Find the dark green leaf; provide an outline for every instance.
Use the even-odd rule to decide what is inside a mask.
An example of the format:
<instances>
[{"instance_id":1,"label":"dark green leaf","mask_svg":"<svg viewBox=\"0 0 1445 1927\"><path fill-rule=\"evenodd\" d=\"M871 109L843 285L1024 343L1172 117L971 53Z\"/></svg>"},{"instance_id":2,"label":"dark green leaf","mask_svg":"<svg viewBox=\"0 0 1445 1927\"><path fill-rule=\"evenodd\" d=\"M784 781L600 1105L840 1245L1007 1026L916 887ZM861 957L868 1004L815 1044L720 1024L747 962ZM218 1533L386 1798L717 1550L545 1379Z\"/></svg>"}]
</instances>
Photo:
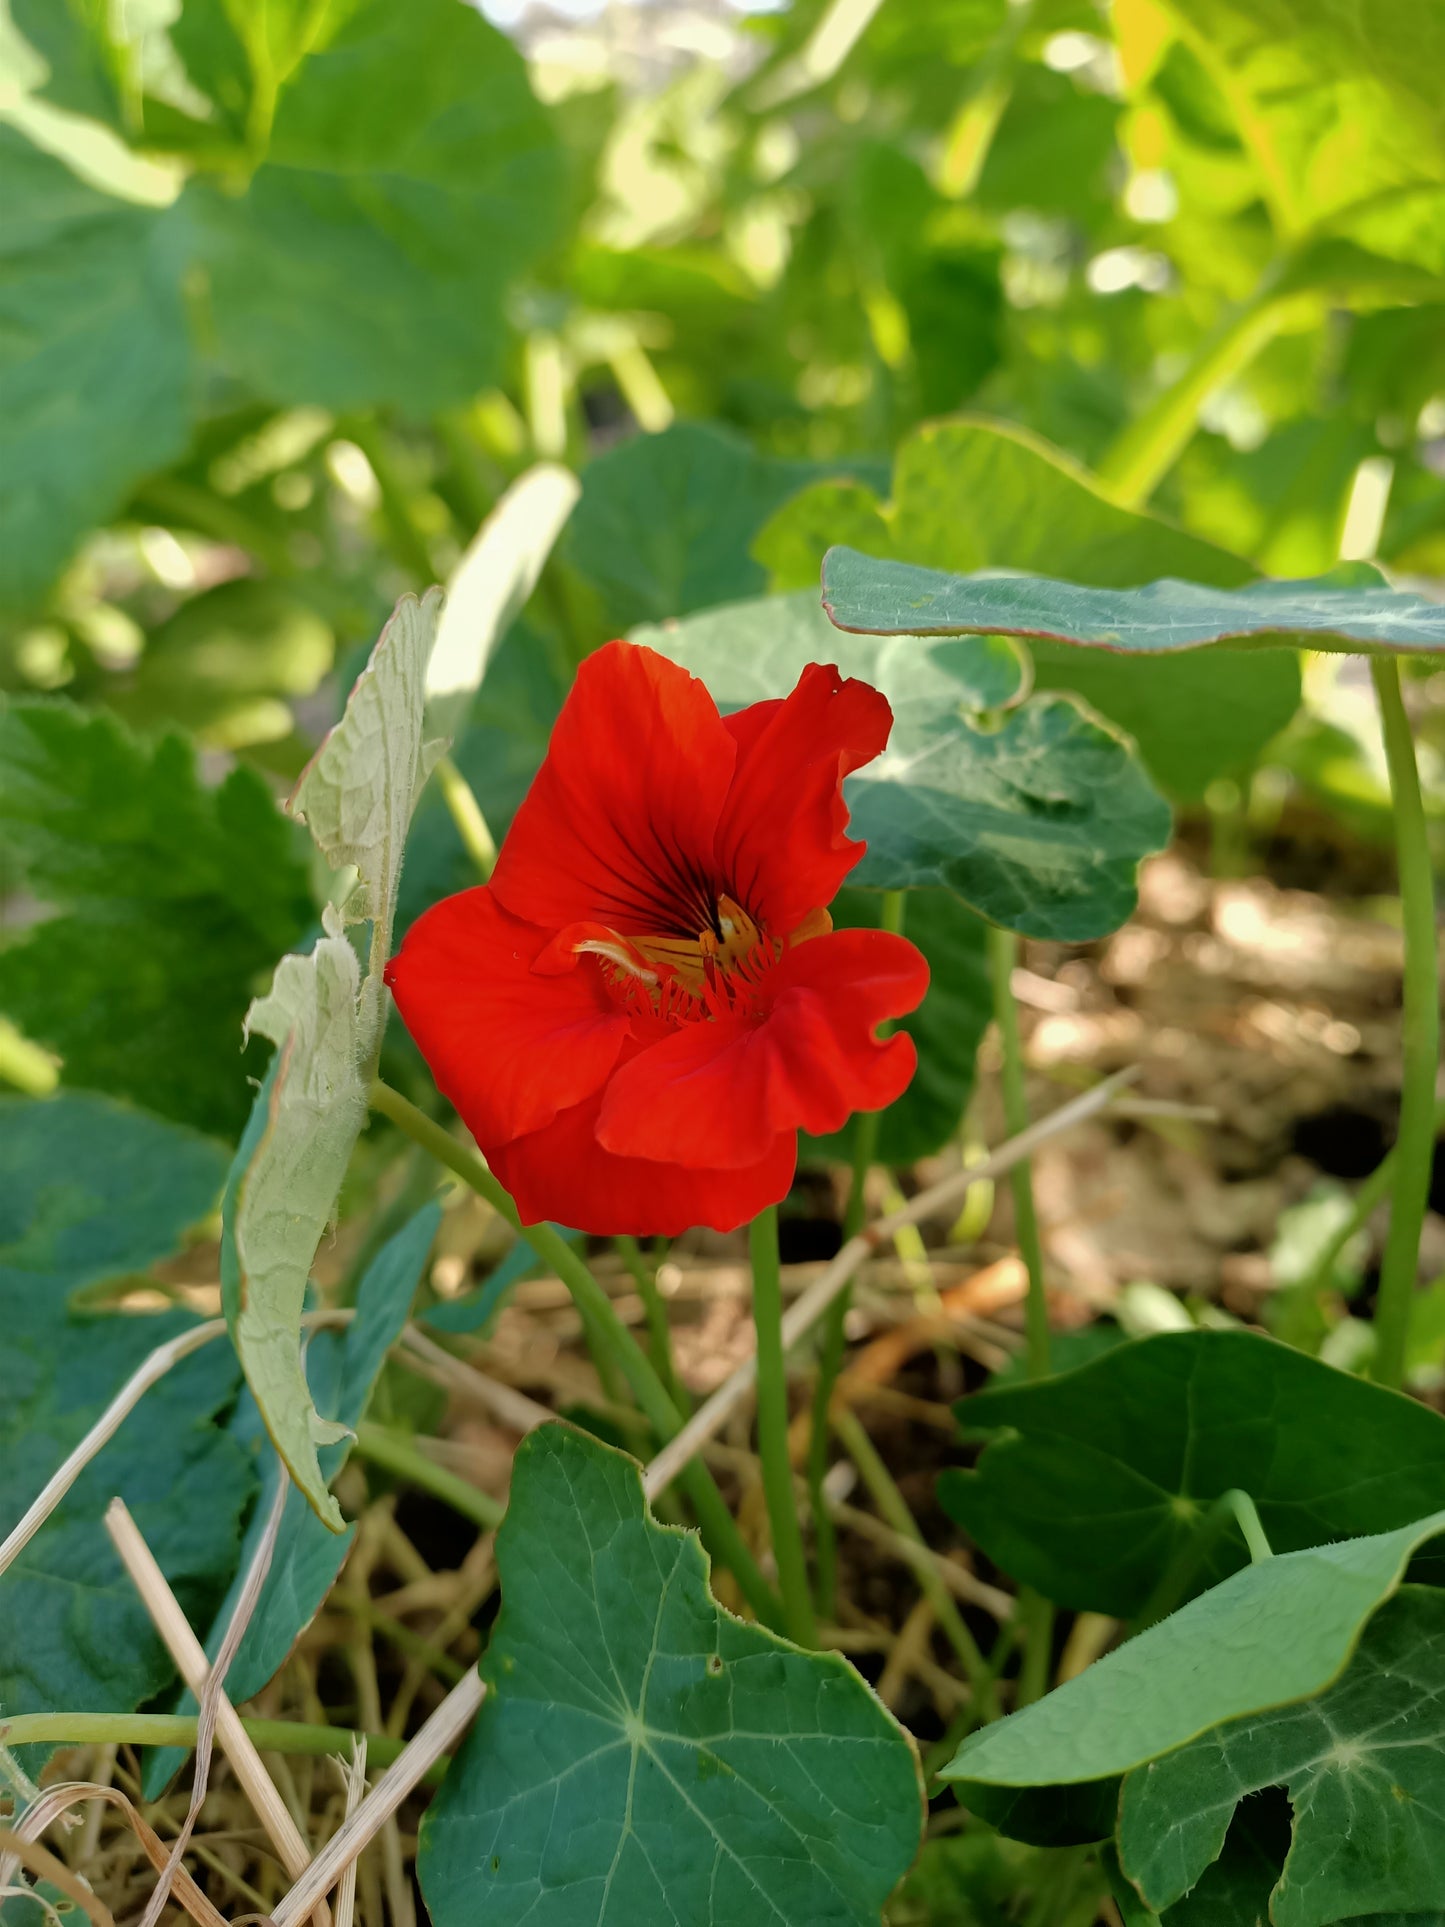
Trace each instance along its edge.
<instances>
[{"instance_id":1,"label":"dark green leaf","mask_svg":"<svg viewBox=\"0 0 1445 1927\"><path fill-rule=\"evenodd\" d=\"M293 832L254 773L236 768L216 790L202 787L191 748L175 735L150 746L137 741L114 718L55 703L19 702L0 712L0 828L33 895L64 912L23 931L0 952L0 1005L28 1035L62 1053L66 1081L132 1096L156 1111L228 1136L240 1130L251 1101L247 1077L262 1055L242 1053L241 1024L257 979L310 923L313 911Z\"/></svg>"},{"instance_id":2,"label":"dark green leaf","mask_svg":"<svg viewBox=\"0 0 1445 1927\"><path fill-rule=\"evenodd\" d=\"M388 1352L403 1327L440 1220L438 1205L425 1206L379 1250L358 1288L355 1317L340 1333L323 1329L312 1334L306 1356L307 1379L316 1408L326 1418L354 1429L363 1416ZM352 1545L354 1527L338 1535L325 1526L295 1486L289 1490L266 1582L227 1675L227 1695L238 1704L253 1697L270 1681L324 1600ZM266 1526L280 1466L253 1398L245 1390L229 1428L232 1437L259 1469L260 1487L233 1586L215 1614L204 1646L212 1659L218 1651ZM156 1799L185 1757L181 1749L159 1749L146 1760L145 1792ZM347 1443L324 1447L318 1455L324 1475L332 1481L346 1460ZM194 1712L195 1698L186 1690L174 1710Z\"/></svg>"},{"instance_id":3,"label":"dark green leaf","mask_svg":"<svg viewBox=\"0 0 1445 1927\"><path fill-rule=\"evenodd\" d=\"M1200 1927L1212 1917L1194 1903L1174 1907L1190 1890L1202 1891L1240 1801L1266 1787L1286 1787L1293 1814L1293 1839L1283 1873L1277 1860L1266 1918L1274 1927L1322 1927L1346 1919L1405 1916L1425 1927L1445 1922L1445 1826L1445 1592L1410 1585L1386 1602L1371 1620L1344 1675L1316 1698L1255 1713L1219 1728L1125 1778L1120 1804L1119 1849L1122 1868L1169 1926Z\"/></svg>"},{"instance_id":4,"label":"dark green leaf","mask_svg":"<svg viewBox=\"0 0 1445 1927\"><path fill-rule=\"evenodd\" d=\"M1097 1916L1097 1891L1077 1880L1075 1856L1039 1852L976 1827L964 1833L939 1834L925 1842L917 1863L886 1915L890 1927L1016 1927L1022 1909L1031 1899L1038 1906L1056 1897L1059 1909L1049 1918L1049 1927L1093 1927ZM1062 1879L1074 1892L1072 1904L1065 1898L1058 1884Z\"/></svg>"},{"instance_id":5,"label":"dark green leaf","mask_svg":"<svg viewBox=\"0 0 1445 1927\"><path fill-rule=\"evenodd\" d=\"M0 241L0 607L28 608L38 602L86 530L115 511L137 479L181 453L188 433L189 353L178 277L168 259L170 225L157 211L116 200L77 180L62 162L33 148L17 130L0 124L0 202L6 214Z\"/></svg>"},{"instance_id":6,"label":"dark green leaf","mask_svg":"<svg viewBox=\"0 0 1445 1927\"><path fill-rule=\"evenodd\" d=\"M1171 814L1124 740L1063 696L1039 696L1009 714L997 730L982 731L966 717L940 713L927 726L897 726L883 755L852 780L849 795L855 821L870 846L853 879L861 887L892 889L942 885L989 920L1031 936L1072 943L1105 934L1128 919L1137 902L1137 871L1142 858L1166 844Z\"/></svg>"},{"instance_id":7,"label":"dark green leaf","mask_svg":"<svg viewBox=\"0 0 1445 1927\"><path fill-rule=\"evenodd\" d=\"M597 599L597 635L620 633L640 623L662 621L759 593L767 585L763 569L748 553L752 540L773 510L818 475L817 464L763 456L733 433L700 424L680 423L659 434L637 437L591 462L583 473L582 495L560 546L560 553L585 580Z\"/></svg>"},{"instance_id":8,"label":"dark green leaf","mask_svg":"<svg viewBox=\"0 0 1445 1927\"><path fill-rule=\"evenodd\" d=\"M223 360L260 392L276 399L340 408L388 402L422 413L471 397L495 371L503 340L502 302L509 281L553 241L562 212L564 164L547 118L532 97L520 54L473 9L450 0L351 0L327 9L319 30L280 92L266 158L242 196L194 181L183 200L211 279L211 312Z\"/></svg>"},{"instance_id":9,"label":"dark green leaf","mask_svg":"<svg viewBox=\"0 0 1445 1927\"><path fill-rule=\"evenodd\" d=\"M1259 647L1295 646L1349 653L1445 653L1445 610L1415 595L1393 591L1376 573L1356 564L1335 576L1303 581L1261 582L1242 590L1222 591L1168 578L1134 590L1100 590L1041 576L959 575L871 558L846 548L831 549L824 562L824 602L831 619L845 631L883 635L1007 635L1035 637L1123 654L1164 654L1232 641Z\"/></svg>"},{"instance_id":10,"label":"dark green leaf","mask_svg":"<svg viewBox=\"0 0 1445 1927\"><path fill-rule=\"evenodd\" d=\"M1311 1699L1329 1687L1347 1665L1365 1623L1398 1588L1413 1554L1445 1531L1445 1510L1396 1531L1273 1556L1247 1567L1118 1648L1042 1700L967 1737L940 1777L955 1783L960 1800L971 1805L973 1787L996 1800L1004 1794L1062 1787L1089 1790L1175 1750L1226 1721Z\"/></svg>"},{"instance_id":11,"label":"dark green leaf","mask_svg":"<svg viewBox=\"0 0 1445 1927\"><path fill-rule=\"evenodd\" d=\"M206 1623L237 1562L240 1517L255 1485L247 1457L211 1420L233 1397L240 1373L226 1343L214 1342L167 1373L83 1472L61 1504L0 1579L0 1720L6 1714L64 1710L130 1712L169 1683L174 1669L102 1526L105 1508L117 1493L124 1499L192 1621ZM186 1315L69 1317L62 1288L7 1272L0 1281L0 1538L4 1537L124 1383L152 1351L196 1322Z\"/></svg>"},{"instance_id":12,"label":"dark green leaf","mask_svg":"<svg viewBox=\"0 0 1445 1927\"><path fill-rule=\"evenodd\" d=\"M1200 1555L1190 1583L1208 1585L1239 1567L1246 1555L1238 1531L1201 1532L1210 1505L1231 1487L1250 1493L1276 1553L1401 1525L1445 1503L1445 1420L1428 1408L1252 1333L1220 1331L1165 1334L1122 1346L1060 1378L984 1391L956 1406L966 1432L991 1438L973 1472L945 1472L939 1492L949 1512L1000 1566L1061 1604L1129 1617L1139 1614L1164 1575Z\"/></svg>"},{"instance_id":13,"label":"dark green leaf","mask_svg":"<svg viewBox=\"0 0 1445 1927\"><path fill-rule=\"evenodd\" d=\"M808 661L830 662L882 689L894 709L894 729L885 754L849 780L846 792L855 831L869 846L851 881L872 890L944 887L983 916L1030 934L1073 940L1113 930L1133 909L1138 861L1168 838L1169 814L1123 741L1061 697L1031 698L994 728L981 727L973 713L1015 700L1022 681L1018 660L994 643L984 652L933 648L913 638L860 646L827 627L810 595L797 595L741 604L633 635L700 674L724 709L787 693Z\"/></svg>"},{"instance_id":14,"label":"dark green leaf","mask_svg":"<svg viewBox=\"0 0 1445 1927\"><path fill-rule=\"evenodd\" d=\"M771 570L775 588L815 586L826 549L840 543L874 556L962 571L987 568L1048 569L1099 587L1125 587L1170 574L1229 588L1243 584L1252 573L1247 563L1151 515L1118 508L1069 458L1016 427L965 418L923 426L898 451L893 502L885 507L860 482L818 483L781 508L758 535L753 551ZM1036 688L1072 691L1134 736L1155 781L1168 793L1191 800L1219 774L1251 762L1292 716L1300 700L1298 667L1288 655L1230 656L1225 666L1187 660L1119 660L1031 639Z\"/></svg>"},{"instance_id":15,"label":"dark green leaf","mask_svg":"<svg viewBox=\"0 0 1445 1927\"><path fill-rule=\"evenodd\" d=\"M423 1824L419 1873L436 1927L487 1919L498 1927L597 1927L667 1918L705 1927L756 1919L829 1927L878 1922L881 1905L911 1863L919 1838L917 1765L908 1740L840 1655L804 1653L719 1609L706 1590L706 1561L695 1537L650 1521L635 1463L582 1434L548 1425L525 1440L514 1462L511 1503L496 1544L503 1605L483 1666L490 1691Z\"/></svg>"},{"instance_id":16,"label":"dark green leaf","mask_svg":"<svg viewBox=\"0 0 1445 1927\"><path fill-rule=\"evenodd\" d=\"M930 969L929 990L921 1006L897 1024L916 1040L919 1064L907 1090L880 1118L876 1154L878 1162L897 1168L937 1151L957 1131L973 1087L977 1047L992 1017L992 994L987 965L985 925L951 894L940 890L916 890L908 893L904 934L922 950ZM882 901L876 893L846 887L831 909L837 927L877 927ZM825 1141L824 1149L848 1157L856 1120L837 1138Z\"/></svg>"},{"instance_id":17,"label":"dark green leaf","mask_svg":"<svg viewBox=\"0 0 1445 1927\"><path fill-rule=\"evenodd\" d=\"M223 1146L182 1127L90 1093L62 1091L44 1100L0 1097L0 1290L33 1291L59 1303L84 1285L142 1271L181 1248L187 1232L216 1208L228 1158Z\"/></svg>"}]
</instances>

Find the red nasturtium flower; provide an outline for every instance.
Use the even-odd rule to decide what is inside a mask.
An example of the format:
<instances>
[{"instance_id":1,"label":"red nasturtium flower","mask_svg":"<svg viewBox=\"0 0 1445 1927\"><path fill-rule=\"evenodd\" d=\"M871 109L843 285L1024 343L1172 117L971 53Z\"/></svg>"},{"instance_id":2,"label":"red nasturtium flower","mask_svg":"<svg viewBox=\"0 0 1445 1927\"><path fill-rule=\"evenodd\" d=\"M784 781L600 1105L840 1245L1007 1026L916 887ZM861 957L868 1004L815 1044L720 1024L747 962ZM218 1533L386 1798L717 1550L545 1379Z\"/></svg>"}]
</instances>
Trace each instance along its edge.
<instances>
[{"instance_id":1,"label":"red nasturtium flower","mask_svg":"<svg viewBox=\"0 0 1445 1927\"><path fill-rule=\"evenodd\" d=\"M822 1134L901 1095L917 1058L908 1036L878 1037L879 1025L916 1007L928 986L927 963L906 939L877 930L833 930L826 907L865 847L847 837L842 778L881 752L893 721L886 699L869 685L813 664L785 700L759 702L724 719L701 681L648 648L613 641L584 662L554 730L547 756L504 842L490 883L442 901L418 919L386 973L405 1024L526 1222L551 1218L595 1234L675 1234L695 1224L730 1230L785 1196L794 1174L798 1130Z\"/></svg>"}]
</instances>

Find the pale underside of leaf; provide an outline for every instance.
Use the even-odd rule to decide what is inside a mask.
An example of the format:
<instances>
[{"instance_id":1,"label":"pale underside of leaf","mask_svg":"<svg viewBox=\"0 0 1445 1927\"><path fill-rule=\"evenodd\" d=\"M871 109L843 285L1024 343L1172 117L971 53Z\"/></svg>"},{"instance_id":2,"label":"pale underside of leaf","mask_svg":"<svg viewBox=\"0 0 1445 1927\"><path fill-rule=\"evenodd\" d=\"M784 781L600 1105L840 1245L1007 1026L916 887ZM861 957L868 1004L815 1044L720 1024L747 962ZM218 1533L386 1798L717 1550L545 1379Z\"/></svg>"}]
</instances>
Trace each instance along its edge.
<instances>
[{"instance_id":1,"label":"pale underside of leaf","mask_svg":"<svg viewBox=\"0 0 1445 1927\"><path fill-rule=\"evenodd\" d=\"M1280 1555L1246 1568L1130 1641L1036 1704L967 1738L940 1777L998 1787L1072 1786L1104 1781L1168 1752L1229 1719L1310 1698L1330 1685L1347 1663L1368 1617L1397 1589L1411 1555L1445 1530L1445 1511L1396 1531Z\"/></svg>"},{"instance_id":2,"label":"pale underside of leaf","mask_svg":"<svg viewBox=\"0 0 1445 1927\"><path fill-rule=\"evenodd\" d=\"M389 944L407 830L415 802L445 744L423 740L422 726L427 670L441 616L442 592L434 587L421 599L402 597L353 689L343 715L312 758L289 799L288 809L307 825L319 849L335 870L354 865L360 881L343 908L347 921L370 920L380 936L372 951L384 960ZM381 1011L380 987L369 982L361 1029L363 1056L373 1048L379 1034Z\"/></svg>"},{"instance_id":3,"label":"pale underside of leaf","mask_svg":"<svg viewBox=\"0 0 1445 1927\"><path fill-rule=\"evenodd\" d=\"M526 602L580 494L580 484L572 472L553 462L535 464L508 489L463 555L450 580L425 678L425 730L436 739L454 739L465 719L467 708L483 677L493 649Z\"/></svg>"},{"instance_id":4,"label":"pale underside of leaf","mask_svg":"<svg viewBox=\"0 0 1445 1927\"><path fill-rule=\"evenodd\" d=\"M833 548L824 559L824 607L836 627L855 634L984 634L1036 638L1126 654L1157 655L1227 643L1264 647L1297 646L1337 652L1445 653L1445 608L1378 582L1377 586L1321 580L1262 582L1240 590L1221 590L1167 577L1137 589L1096 589L1040 576L983 571L967 576L867 556L848 548Z\"/></svg>"},{"instance_id":5,"label":"pale underside of leaf","mask_svg":"<svg viewBox=\"0 0 1445 1927\"><path fill-rule=\"evenodd\" d=\"M276 1042L279 1053L262 1134L236 1192L232 1227L240 1278L239 1305L232 1319L233 1339L270 1434L296 1482L322 1518L338 1532L344 1523L317 1461L317 1447L343 1437L346 1430L316 1415L301 1363L301 1320L311 1262L334 1209L353 1146L367 1114L367 1096L359 1074L359 965L346 938L328 934L308 956L283 958L271 992L252 1006L247 1025Z\"/></svg>"}]
</instances>

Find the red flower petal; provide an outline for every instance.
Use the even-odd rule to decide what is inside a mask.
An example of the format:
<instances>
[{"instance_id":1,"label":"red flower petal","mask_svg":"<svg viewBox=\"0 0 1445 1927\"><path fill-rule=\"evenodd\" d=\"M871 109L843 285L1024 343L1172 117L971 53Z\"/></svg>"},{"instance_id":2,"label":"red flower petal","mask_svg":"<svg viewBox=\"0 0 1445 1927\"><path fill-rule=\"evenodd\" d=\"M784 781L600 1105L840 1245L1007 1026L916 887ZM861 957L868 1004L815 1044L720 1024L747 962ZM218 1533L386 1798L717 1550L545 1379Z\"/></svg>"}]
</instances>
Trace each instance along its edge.
<instances>
[{"instance_id":1,"label":"red flower petal","mask_svg":"<svg viewBox=\"0 0 1445 1927\"><path fill-rule=\"evenodd\" d=\"M788 1194L796 1163L796 1133L783 1132L772 1139L752 1165L722 1170L685 1168L673 1163L615 1156L598 1144L596 1132L601 1099L596 1096L563 1112L547 1127L498 1149L490 1158L493 1170L512 1195L525 1224L551 1219L595 1235L677 1235L697 1225L727 1232L743 1224Z\"/></svg>"},{"instance_id":2,"label":"red flower petal","mask_svg":"<svg viewBox=\"0 0 1445 1927\"><path fill-rule=\"evenodd\" d=\"M612 641L583 662L553 731L548 754L504 841L491 883L499 901L513 914L555 930L575 922L598 922L632 935L673 929L691 934L711 923L713 911L713 855L717 821L737 757L734 742L703 683L649 649Z\"/></svg>"},{"instance_id":3,"label":"red flower petal","mask_svg":"<svg viewBox=\"0 0 1445 1927\"><path fill-rule=\"evenodd\" d=\"M716 834L718 866L737 900L774 936L790 935L810 910L829 904L865 847L846 836L848 812L840 791L844 776L881 754L891 729L892 712L884 696L863 681L842 679L834 666L810 665L786 700L755 704L725 720L738 748L738 760Z\"/></svg>"},{"instance_id":4,"label":"red flower petal","mask_svg":"<svg viewBox=\"0 0 1445 1927\"><path fill-rule=\"evenodd\" d=\"M599 973L591 964L547 976L535 974L532 966L551 934L505 913L489 887L479 887L441 901L415 922L386 974L403 1020L446 1095L490 1159L497 1145L547 1124L557 1113L599 1090L629 1035L631 1021L609 996Z\"/></svg>"},{"instance_id":5,"label":"red flower petal","mask_svg":"<svg viewBox=\"0 0 1445 1927\"><path fill-rule=\"evenodd\" d=\"M801 1128L820 1136L841 1128L853 1111L880 1109L902 1095L917 1065L914 1044L905 1034L879 1040L877 1026L918 1006L928 986L928 967L920 952L904 938L880 931L844 930L790 949L765 981L766 1011L761 1017L694 1023L624 1061L608 1081L602 1098L597 1132L604 1148L623 1157L679 1160L740 1169L752 1166L777 1134Z\"/></svg>"}]
</instances>

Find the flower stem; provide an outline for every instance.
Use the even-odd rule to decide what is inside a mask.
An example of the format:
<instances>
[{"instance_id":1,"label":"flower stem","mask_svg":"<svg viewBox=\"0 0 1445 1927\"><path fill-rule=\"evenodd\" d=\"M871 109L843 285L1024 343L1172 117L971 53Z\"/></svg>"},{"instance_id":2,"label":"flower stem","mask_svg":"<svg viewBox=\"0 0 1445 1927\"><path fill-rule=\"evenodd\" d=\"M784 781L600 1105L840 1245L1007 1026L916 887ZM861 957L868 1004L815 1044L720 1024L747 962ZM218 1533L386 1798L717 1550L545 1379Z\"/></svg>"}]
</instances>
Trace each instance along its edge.
<instances>
[{"instance_id":1,"label":"flower stem","mask_svg":"<svg viewBox=\"0 0 1445 1927\"><path fill-rule=\"evenodd\" d=\"M443 756L438 760L434 774L443 798L466 852L484 882L489 880L497 859L497 846L470 785L450 756Z\"/></svg>"},{"instance_id":2,"label":"flower stem","mask_svg":"<svg viewBox=\"0 0 1445 1927\"><path fill-rule=\"evenodd\" d=\"M807 1475L815 1539L815 1599L818 1615L829 1622L833 1617L836 1597L836 1530L823 1494L830 1438L829 1408L845 1354L845 1325L851 1298L851 1284L831 1302L824 1318L810 1424ZM841 1230L844 1245L860 1232L866 1215L866 1187L868 1175L875 1160L881 1120L880 1112L859 1113L853 1120L853 1150L849 1193ZM883 893L879 927L894 934L903 933L907 896L900 890Z\"/></svg>"},{"instance_id":3,"label":"flower stem","mask_svg":"<svg viewBox=\"0 0 1445 1927\"><path fill-rule=\"evenodd\" d=\"M1435 1130L1435 1089L1440 1053L1440 990L1433 874L1418 771L1396 660L1378 656L1371 658L1371 672L1378 699L1393 801L1404 940L1402 1087L1389 1229L1382 1265L1375 1319L1377 1346L1371 1374L1381 1383L1398 1388L1404 1377L1410 1322L1418 1274L1420 1237L1430 1188Z\"/></svg>"},{"instance_id":4,"label":"flower stem","mask_svg":"<svg viewBox=\"0 0 1445 1927\"><path fill-rule=\"evenodd\" d=\"M11 1748L29 1744L72 1745L196 1746L198 1716L136 1713L44 1712L0 1719L0 1739ZM276 1754L321 1757L332 1754L350 1757L353 1729L291 1721L242 1717L241 1725L259 1748ZM366 1734L368 1766L386 1767L400 1757L406 1741L381 1734ZM424 1777L423 1784L438 1785L448 1763L443 1759Z\"/></svg>"},{"instance_id":5,"label":"flower stem","mask_svg":"<svg viewBox=\"0 0 1445 1927\"><path fill-rule=\"evenodd\" d=\"M528 1245L568 1288L578 1308L625 1377L646 1419L661 1439L668 1439L681 1428L682 1420L663 1383L584 1262L546 1223L525 1228ZM678 1476L696 1513L703 1536L717 1558L730 1569L753 1610L764 1623L777 1628L781 1621L780 1603L750 1553L709 1471L694 1458ZM523 1229L514 1201L480 1158L455 1142L446 1130L403 1096L378 1079L372 1087L370 1104L490 1203L511 1227L520 1233Z\"/></svg>"},{"instance_id":6,"label":"flower stem","mask_svg":"<svg viewBox=\"0 0 1445 1927\"><path fill-rule=\"evenodd\" d=\"M789 1408L782 1334L782 1313L777 1210L775 1205L760 1213L749 1228L756 1338L758 1430L764 1489L782 1594L787 1633L802 1646L816 1645L816 1627L793 1485L789 1445Z\"/></svg>"},{"instance_id":7,"label":"flower stem","mask_svg":"<svg viewBox=\"0 0 1445 1927\"><path fill-rule=\"evenodd\" d=\"M1309 1271L1296 1288L1302 1297L1310 1297L1325 1289L1332 1279L1337 1262L1351 1242L1361 1231L1378 1206L1389 1195L1394 1184L1397 1164L1397 1147L1393 1147L1360 1185L1348 1215L1320 1248ZM1433 1108L1433 1138L1438 1139L1445 1130L1445 1098L1440 1098Z\"/></svg>"},{"instance_id":8,"label":"flower stem","mask_svg":"<svg viewBox=\"0 0 1445 1927\"><path fill-rule=\"evenodd\" d=\"M979 1720L986 1723L998 1716L993 1672L964 1621L957 1604L934 1566L920 1564L916 1569L919 1586L929 1600L940 1627L953 1646L971 1686ZM920 1545L927 1544L906 1500L860 1421L850 1410L833 1413L832 1424L841 1444L854 1462L878 1509L896 1532Z\"/></svg>"},{"instance_id":9,"label":"flower stem","mask_svg":"<svg viewBox=\"0 0 1445 1927\"><path fill-rule=\"evenodd\" d=\"M506 1509L492 1496L429 1457L403 1435L368 1420L357 1427L355 1449L357 1456L420 1488L484 1530L494 1530L500 1523Z\"/></svg>"},{"instance_id":10,"label":"flower stem","mask_svg":"<svg viewBox=\"0 0 1445 1927\"><path fill-rule=\"evenodd\" d=\"M1233 1516L1245 1541L1252 1563L1258 1563L1273 1556L1271 1547L1253 1500L1243 1488L1231 1488L1221 1495L1220 1503L1227 1508Z\"/></svg>"},{"instance_id":11,"label":"flower stem","mask_svg":"<svg viewBox=\"0 0 1445 1927\"><path fill-rule=\"evenodd\" d=\"M643 1254L636 1238L624 1234L613 1240L626 1268L636 1284L642 1301L649 1331L649 1349L652 1362L679 1411L685 1415L691 1412L692 1402L677 1372L672 1353L670 1328L666 1306L659 1289L654 1268Z\"/></svg>"},{"instance_id":12,"label":"flower stem","mask_svg":"<svg viewBox=\"0 0 1445 1927\"><path fill-rule=\"evenodd\" d=\"M993 990L995 1018L1002 1048L1002 1091L1008 1135L1015 1136L1027 1128L1029 1123L1017 1010L1010 983L1017 956L1017 938L1013 932L991 925L988 931L988 953ZM1029 1377L1045 1377L1049 1372L1050 1337L1041 1245L1029 1160L1023 1160L1010 1173L1019 1248L1029 1275L1026 1309L1027 1366Z\"/></svg>"}]
</instances>

